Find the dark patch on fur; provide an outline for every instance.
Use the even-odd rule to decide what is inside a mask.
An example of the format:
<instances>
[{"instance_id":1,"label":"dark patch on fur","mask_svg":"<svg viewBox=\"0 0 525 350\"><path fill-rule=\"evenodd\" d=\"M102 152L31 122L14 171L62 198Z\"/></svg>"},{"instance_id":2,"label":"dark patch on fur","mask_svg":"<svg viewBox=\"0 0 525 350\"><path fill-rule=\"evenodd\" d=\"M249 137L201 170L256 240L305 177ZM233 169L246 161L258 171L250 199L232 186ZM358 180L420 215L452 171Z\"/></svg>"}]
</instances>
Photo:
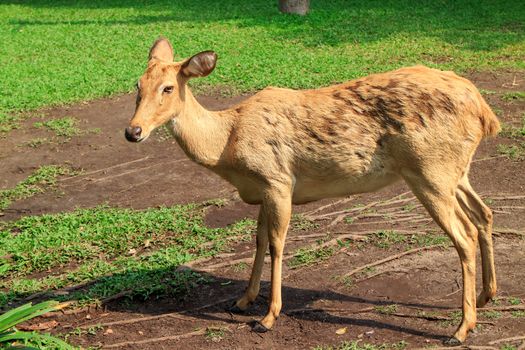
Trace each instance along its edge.
<instances>
[{"instance_id":1,"label":"dark patch on fur","mask_svg":"<svg viewBox=\"0 0 525 350\"><path fill-rule=\"evenodd\" d=\"M270 125L275 127L276 126L280 123L276 120L272 120L268 115L264 115L264 118L266 122Z\"/></svg>"},{"instance_id":2,"label":"dark patch on fur","mask_svg":"<svg viewBox=\"0 0 525 350\"><path fill-rule=\"evenodd\" d=\"M366 157L365 153L362 151L355 151L355 154L359 157L357 158L363 159L367 158Z\"/></svg>"},{"instance_id":3,"label":"dark patch on fur","mask_svg":"<svg viewBox=\"0 0 525 350\"><path fill-rule=\"evenodd\" d=\"M262 108L265 113L270 113L271 111L269 108L265 107Z\"/></svg>"},{"instance_id":4,"label":"dark patch on fur","mask_svg":"<svg viewBox=\"0 0 525 350\"><path fill-rule=\"evenodd\" d=\"M435 95L438 101L440 106L447 112L451 114L455 114L456 112L456 107L453 102L451 98L446 94L440 90L436 90Z\"/></svg>"},{"instance_id":5,"label":"dark patch on fur","mask_svg":"<svg viewBox=\"0 0 525 350\"><path fill-rule=\"evenodd\" d=\"M241 114L243 110L243 108L244 107L240 106L236 108L235 107L235 111L239 114Z\"/></svg>"},{"instance_id":6,"label":"dark patch on fur","mask_svg":"<svg viewBox=\"0 0 525 350\"><path fill-rule=\"evenodd\" d=\"M321 144L326 144L326 141L318 134L313 130L308 127L307 126L306 130L309 136L315 139Z\"/></svg>"},{"instance_id":7,"label":"dark patch on fur","mask_svg":"<svg viewBox=\"0 0 525 350\"><path fill-rule=\"evenodd\" d=\"M269 140L266 140L266 143L271 146L272 151L274 155L274 158L278 165L281 169L284 169L284 164L282 158L281 146L280 143L275 140L271 139L267 139Z\"/></svg>"},{"instance_id":8,"label":"dark patch on fur","mask_svg":"<svg viewBox=\"0 0 525 350\"><path fill-rule=\"evenodd\" d=\"M404 127L403 123L402 123L393 116L396 114L392 108L392 104L389 104L390 101L386 101L381 96L375 97L374 106L372 113L382 125L384 127L390 127L400 132L403 131Z\"/></svg>"},{"instance_id":9,"label":"dark patch on fur","mask_svg":"<svg viewBox=\"0 0 525 350\"><path fill-rule=\"evenodd\" d=\"M416 112L416 114L418 118L419 124L424 127L426 127L427 126L424 118L421 114L422 113Z\"/></svg>"}]
</instances>

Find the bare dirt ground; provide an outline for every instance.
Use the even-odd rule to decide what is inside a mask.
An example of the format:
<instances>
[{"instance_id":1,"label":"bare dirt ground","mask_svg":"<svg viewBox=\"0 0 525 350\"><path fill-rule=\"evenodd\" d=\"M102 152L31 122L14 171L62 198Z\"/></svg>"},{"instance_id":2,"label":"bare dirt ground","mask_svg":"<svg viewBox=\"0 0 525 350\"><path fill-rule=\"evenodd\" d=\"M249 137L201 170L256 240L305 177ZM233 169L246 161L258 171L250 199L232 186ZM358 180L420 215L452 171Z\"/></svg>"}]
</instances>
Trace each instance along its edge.
<instances>
[{"instance_id":1,"label":"bare dirt ground","mask_svg":"<svg viewBox=\"0 0 525 350\"><path fill-rule=\"evenodd\" d=\"M73 344L108 347L125 342L120 349L305 349L356 340L374 344L406 342L408 348L437 346L454 331L459 319L450 316L461 304L461 268L454 248L433 247L409 254L358 272L346 279L341 277L354 269L412 249L406 242L380 246L363 242L360 238L370 231L393 230L414 234L439 230L402 183L376 193L324 201L294 208L296 213L302 213L312 220L297 219L289 234L286 251L289 256L300 247L310 247L329 232L334 239L349 234L355 235L350 244L333 246L333 254L310 265L294 269L285 264L283 284L283 310L274 330L264 334L251 333L249 322L264 315L269 288L269 268L265 269L260 297L246 315L233 315L226 310L245 288L250 269L241 263L253 256L255 242L245 242L232 245L233 256L218 258L193 267L209 275L213 281L196 289L184 300L162 299L145 302L116 300L102 307L56 316L59 325L53 332L67 332L75 328L103 324L98 332L70 338ZM213 198L227 198L227 205L211 209L206 220L211 226L223 226L245 217L256 218L257 208L241 203L233 188L215 175L189 161L174 141L162 130L147 142L136 145L125 142L123 133L134 107L134 96L124 96L40 111L49 117L71 116L77 118L84 129L101 128L101 133L76 136L68 143L45 144L32 149L24 144L46 133L31 126L39 118L30 118L21 129L11 132L7 138L0 139L0 158L2 166L1 188L11 188L42 164L67 164L84 171L80 176L60 179L58 189L13 203L4 213L3 220L12 220L21 216L72 210L77 207L90 207L105 203L114 206L140 208L202 201ZM512 143L510 139L499 137L482 142L472 165L470 178L474 188L485 198L495 212L495 251L499 287L497 303L487 305L490 309L480 313L481 326L468 338L467 345L501 347L500 339L525 335L525 318L511 315L510 297L525 299L525 168L525 162L512 161L498 154L496 145ZM506 92L525 90L525 75L511 72L474 73L469 76L479 88L495 91L485 96L504 122L517 125L525 109L524 101L506 101L500 97ZM242 100L243 96L234 98L200 97L201 102L210 109L220 109ZM353 208L354 222L342 221L337 211ZM205 327L218 327L215 333L212 328L205 334Z\"/></svg>"}]
</instances>

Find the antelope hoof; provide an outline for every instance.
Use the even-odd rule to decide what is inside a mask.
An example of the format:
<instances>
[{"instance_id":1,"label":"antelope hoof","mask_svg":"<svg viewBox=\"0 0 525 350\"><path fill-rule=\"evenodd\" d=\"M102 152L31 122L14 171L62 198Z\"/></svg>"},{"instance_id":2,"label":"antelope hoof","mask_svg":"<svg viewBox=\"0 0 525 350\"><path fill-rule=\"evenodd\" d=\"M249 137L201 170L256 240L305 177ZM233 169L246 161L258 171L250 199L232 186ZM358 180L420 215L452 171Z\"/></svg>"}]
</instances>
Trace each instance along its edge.
<instances>
[{"instance_id":1,"label":"antelope hoof","mask_svg":"<svg viewBox=\"0 0 525 350\"><path fill-rule=\"evenodd\" d=\"M444 344L448 346L458 346L462 344L462 342L454 336L444 341Z\"/></svg>"},{"instance_id":2,"label":"antelope hoof","mask_svg":"<svg viewBox=\"0 0 525 350\"><path fill-rule=\"evenodd\" d=\"M241 314L245 313L246 309L244 309L244 310L239 307L235 301L233 304L233 305L228 308L228 310L230 313L237 314Z\"/></svg>"},{"instance_id":3,"label":"antelope hoof","mask_svg":"<svg viewBox=\"0 0 525 350\"><path fill-rule=\"evenodd\" d=\"M259 333L265 333L269 331L269 329L262 324L262 323L258 321L254 321L253 328L252 326L252 331Z\"/></svg>"}]
</instances>

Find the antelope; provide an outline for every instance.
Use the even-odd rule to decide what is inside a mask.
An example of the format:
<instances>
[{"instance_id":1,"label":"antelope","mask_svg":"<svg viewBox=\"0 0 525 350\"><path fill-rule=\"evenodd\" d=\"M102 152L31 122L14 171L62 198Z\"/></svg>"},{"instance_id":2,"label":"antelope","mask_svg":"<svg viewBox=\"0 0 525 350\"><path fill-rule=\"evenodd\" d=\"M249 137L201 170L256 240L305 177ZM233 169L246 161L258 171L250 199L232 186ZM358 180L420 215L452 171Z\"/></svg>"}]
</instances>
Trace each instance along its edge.
<instances>
[{"instance_id":1,"label":"antelope","mask_svg":"<svg viewBox=\"0 0 525 350\"><path fill-rule=\"evenodd\" d=\"M155 128L167 123L175 139L190 159L216 173L236 187L243 202L261 205L257 223L256 252L250 278L245 292L231 308L236 312L245 311L258 295L265 254L269 246L271 261L271 290L268 313L253 325L253 331L264 332L273 327L282 307L281 284L283 250L293 204L302 204L321 199L374 191L403 179L434 220L451 239L459 255L463 279L462 320L455 333L446 342L452 345L461 344L476 324L476 307L482 307L495 296L496 288L492 235L493 214L472 188L468 179L469 168L476 148L483 138L497 134L500 129L499 121L471 82L452 73L420 66L411 67L374 75L319 89L301 90L268 87L233 107L220 111L208 111L196 101L188 85L189 79L208 76L216 67L217 55L212 51L201 52L181 62L174 62L173 49L167 38L159 38L150 49L147 69L139 80L135 113L124 133L130 142L144 142ZM480 243L483 287L476 299L476 244Z\"/></svg>"}]
</instances>

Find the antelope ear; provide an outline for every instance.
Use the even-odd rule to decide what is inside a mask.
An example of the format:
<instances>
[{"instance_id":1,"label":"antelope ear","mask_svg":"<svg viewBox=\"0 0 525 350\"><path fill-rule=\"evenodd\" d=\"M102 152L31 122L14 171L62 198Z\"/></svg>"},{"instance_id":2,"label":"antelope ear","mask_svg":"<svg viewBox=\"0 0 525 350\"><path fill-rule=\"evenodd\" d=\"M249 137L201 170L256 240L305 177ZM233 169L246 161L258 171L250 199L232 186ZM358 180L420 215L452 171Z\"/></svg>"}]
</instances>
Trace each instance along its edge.
<instances>
[{"instance_id":1,"label":"antelope ear","mask_svg":"<svg viewBox=\"0 0 525 350\"><path fill-rule=\"evenodd\" d=\"M180 72L185 76L189 78L198 77L204 77L210 74L214 69L216 65L217 58L217 54L212 51L203 51L193 56L185 61L182 65Z\"/></svg>"},{"instance_id":2,"label":"antelope ear","mask_svg":"<svg viewBox=\"0 0 525 350\"><path fill-rule=\"evenodd\" d=\"M172 47L170 43L166 38L160 37L154 43L150 50L149 55L149 60L156 59L168 62L173 62L173 51Z\"/></svg>"}]
</instances>

